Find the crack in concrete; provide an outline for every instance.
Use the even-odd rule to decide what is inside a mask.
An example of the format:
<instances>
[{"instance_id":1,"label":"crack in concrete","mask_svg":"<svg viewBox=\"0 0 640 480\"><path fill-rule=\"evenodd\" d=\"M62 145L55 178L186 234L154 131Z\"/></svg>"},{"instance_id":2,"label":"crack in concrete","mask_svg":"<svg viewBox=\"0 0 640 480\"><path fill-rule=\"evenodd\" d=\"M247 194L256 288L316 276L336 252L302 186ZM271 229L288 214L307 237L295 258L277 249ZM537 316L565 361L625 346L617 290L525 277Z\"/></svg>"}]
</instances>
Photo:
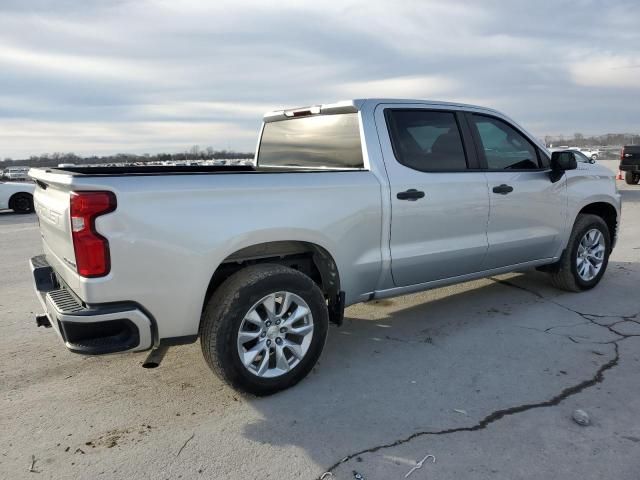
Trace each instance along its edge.
<instances>
[{"instance_id":1,"label":"crack in concrete","mask_svg":"<svg viewBox=\"0 0 640 480\"><path fill-rule=\"evenodd\" d=\"M586 321L588 322L583 322L566 325L559 325L551 327L549 327L545 329L544 330L545 333L548 333L555 329L560 328L567 328L591 324L591 322Z\"/></svg>"},{"instance_id":2,"label":"crack in concrete","mask_svg":"<svg viewBox=\"0 0 640 480\"><path fill-rule=\"evenodd\" d=\"M541 299L549 302L566 310L578 315L594 325L608 329L611 333L628 338L626 336L614 331L611 327L626 320L635 321L633 319L639 316L640 312L628 316L620 315L604 315L581 312L572 308L562 304L553 299L544 296L538 292L516 284L507 280L498 279L490 276L490 279L500 284L521 290L529 293ZM617 318L615 317L623 319L618 322L613 323L609 325L605 325L597 322L594 318ZM551 328L558 328L559 326Z\"/></svg>"},{"instance_id":3,"label":"crack in concrete","mask_svg":"<svg viewBox=\"0 0 640 480\"><path fill-rule=\"evenodd\" d=\"M490 277L490 279L498 283L527 292L541 299L549 302L580 316L587 321L571 325L550 327L542 330L531 327L519 327L534 330L547 334L562 336L577 344L585 343L602 344L612 344L614 348L614 357L599 367L594 376L575 385L566 388L550 399L542 402L520 405L495 411L486 416L473 426L452 428L434 431L428 430L416 432L404 438L351 453L331 466L326 472L331 473L340 466L359 456L398 446L409 442L419 437L441 435L463 432L472 432L484 429L503 418L535 409L557 406L564 400L585 390L603 381L605 372L617 366L620 358L618 342L635 335L626 335L615 331L611 327L620 322L609 325L602 325L591 318L607 318L616 317L631 321L640 316L640 312L629 316L624 316L589 314L575 310L552 299L548 298L537 292L505 280ZM607 342L581 342L566 334L558 334L551 331L555 328L577 326L591 324L607 329L612 333L621 338Z\"/></svg>"},{"instance_id":4,"label":"crack in concrete","mask_svg":"<svg viewBox=\"0 0 640 480\"><path fill-rule=\"evenodd\" d=\"M556 406L569 397L577 394L586 389L603 381L605 372L617 366L619 359L619 351L617 343L614 343L615 354L613 358L601 366L593 377L565 389L559 394L546 401L536 403L519 405L505 409L497 410L491 413L474 425L470 427L462 427L431 431L428 430L416 432L406 437L393 442L372 447L355 452L348 455L330 467L325 471L331 473L339 466L359 456L398 446L409 442L417 438L425 436L445 435L454 433L465 432L472 432L484 429L493 423L498 421L502 418L535 409Z\"/></svg>"},{"instance_id":5,"label":"crack in concrete","mask_svg":"<svg viewBox=\"0 0 640 480\"><path fill-rule=\"evenodd\" d=\"M562 337L567 339L573 343L578 344L585 344L608 345L614 343L623 339L624 338L619 338L616 340L604 341L600 341L590 340L586 337L580 336L575 336L568 334L557 333L553 332L548 329L541 330L534 327L531 327L519 325L513 325L517 328L532 330L540 333ZM581 323L576 325L587 325L591 323ZM551 329L556 328L563 327L565 326L560 326L556 327L551 327ZM623 335L615 333L619 337L623 337Z\"/></svg>"}]
</instances>

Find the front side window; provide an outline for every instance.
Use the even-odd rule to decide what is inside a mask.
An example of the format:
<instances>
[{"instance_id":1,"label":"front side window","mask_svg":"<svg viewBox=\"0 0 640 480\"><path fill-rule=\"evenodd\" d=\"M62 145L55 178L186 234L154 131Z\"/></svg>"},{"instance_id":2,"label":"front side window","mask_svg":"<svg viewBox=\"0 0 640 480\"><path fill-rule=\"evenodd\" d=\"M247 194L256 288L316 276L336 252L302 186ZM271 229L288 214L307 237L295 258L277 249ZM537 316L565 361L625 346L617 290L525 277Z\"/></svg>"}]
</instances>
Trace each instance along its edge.
<instances>
[{"instance_id":1,"label":"front side window","mask_svg":"<svg viewBox=\"0 0 640 480\"><path fill-rule=\"evenodd\" d=\"M492 117L474 114L472 118L478 132L489 170L527 170L540 168L538 157L535 147L521 134L505 122Z\"/></svg>"},{"instance_id":2,"label":"front side window","mask_svg":"<svg viewBox=\"0 0 640 480\"><path fill-rule=\"evenodd\" d=\"M450 112L419 110L386 110L386 116L394 152L397 159L401 164L413 169L426 172L449 171L462 171L468 169L461 136L454 113Z\"/></svg>"}]
</instances>

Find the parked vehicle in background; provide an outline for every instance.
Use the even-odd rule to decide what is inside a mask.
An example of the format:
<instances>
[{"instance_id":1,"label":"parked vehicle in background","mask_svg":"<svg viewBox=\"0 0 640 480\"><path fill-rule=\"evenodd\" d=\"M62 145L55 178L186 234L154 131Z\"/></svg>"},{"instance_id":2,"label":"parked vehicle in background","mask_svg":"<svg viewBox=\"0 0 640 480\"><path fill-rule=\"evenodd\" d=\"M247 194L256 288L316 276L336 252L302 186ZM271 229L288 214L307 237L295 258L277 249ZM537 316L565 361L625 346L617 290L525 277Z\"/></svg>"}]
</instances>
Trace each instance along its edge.
<instances>
[{"instance_id":1,"label":"parked vehicle in background","mask_svg":"<svg viewBox=\"0 0 640 480\"><path fill-rule=\"evenodd\" d=\"M34 208L33 201L33 193L36 185L32 182L6 182L0 181L0 209L11 209L18 213L28 213L32 212Z\"/></svg>"},{"instance_id":2,"label":"parked vehicle in background","mask_svg":"<svg viewBox=\"0 0 640 480\"><path fill-rule=\"evenodd\" d=\"M620 214L620 198L612 172L601 165L577 164L575 152L555 152L550 156L543 144L506 116L494 110L476 106L415 100L365 99L266 113L254 166L191 166L77 167L29 171L37 183L35 202L45 254L31 259L34 282L46 315L37 316L38 324L52 326L70 350L88 355L153 349L146 363L157 366L167 346L193 342L199 337L204 357L213 371L236 388L263 396L292 386L308 374L322 352L330 321L340 325L346 305L395 296L535 266L549 273L555 286L576 292L594 288L605 273L610 253L616 241Z\"/></svg>"},{"instance_id":3,"label":"parked vehicle in background","mask_svg":"<svg viewBox=\"0 0 640 480\"><path fill-rule=\"evenodd\" d=\"M21 180L28 180L28 175L29 167L15 166L5 167L3 174L3 177L7 179L12 181Z\"/></svg>"},{"instance_id":4,"label":"parked vehicle in background","mask_svg":"<svg viewBox=\"0 0 640 480\"><path fill-rule=\"evenodd\" d=\"M597 160L601 152L597 149L586 148L576 147L571 147L569 149L571 150L575 150L580 152L589 158L593 160Z\"/></svg>"},{"instance_id":5,"label":"parked vehicle in background","mask_svg":"<svg viewBox=\"0 0 640 480\"><path fill-rule=\"evenodd\" d=\"M573 152L577 161L581 163L587 163L592 164L596 163L597 155L595 159L593 156L589 157L582 152L580 151L575 151Z\"/></svg>"},{"instance_id":6,"label":"parked vehicle in background","mask_svg":"<svg viewBox=\"0 0 640 480\"><path fill-rule=\"evenodd\" d=\"M572 152L575 156L576 161L582 163L587 163L591 164L596 163L596 160L586 156L585 154L580 151L566 148L552 148L548 150L553 153L554 152L558 152L565 151Z\"/></svg>"},{"instance_id":7,"label":"parked vehicle in background","mask_svg":"<svg viewBox=\"0 0 640 480\"><path fill-rule=\"evenodd\" d=\"M625 146L621 149L619 170L625 172L625 182L628 184L636 184L640 183L640 145L628 145L630 146Z\"/></svg>"}]
</instances>

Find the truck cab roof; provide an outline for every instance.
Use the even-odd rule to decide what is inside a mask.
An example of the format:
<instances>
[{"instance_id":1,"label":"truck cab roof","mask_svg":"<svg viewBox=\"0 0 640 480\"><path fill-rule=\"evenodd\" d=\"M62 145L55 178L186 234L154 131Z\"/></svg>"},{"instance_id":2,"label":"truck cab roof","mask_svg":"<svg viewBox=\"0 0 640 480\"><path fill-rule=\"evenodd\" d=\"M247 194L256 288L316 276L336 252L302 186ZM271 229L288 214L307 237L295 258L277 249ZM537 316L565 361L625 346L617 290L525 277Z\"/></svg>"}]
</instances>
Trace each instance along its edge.
<instances>
[{"instance_id":1,"label":"truck cab roof","mask_svg":"<svg viewBox=\"0 0 640 480\"><path fill-rule=\"evenodd\" d=\"M293 117L320 114L354 113L362 110L367 105L390 104L411 104L430 105L440 107L450 107L453 109L470 109L482 111L493 114L501 114L496 110L480 106L455 102L440 101L420 99L407 99L383 98L366 98L346 100L323 104L271 111L264 114L263 119L266 122L270 122L288 119Z\"/></svg>"}]
</instances>

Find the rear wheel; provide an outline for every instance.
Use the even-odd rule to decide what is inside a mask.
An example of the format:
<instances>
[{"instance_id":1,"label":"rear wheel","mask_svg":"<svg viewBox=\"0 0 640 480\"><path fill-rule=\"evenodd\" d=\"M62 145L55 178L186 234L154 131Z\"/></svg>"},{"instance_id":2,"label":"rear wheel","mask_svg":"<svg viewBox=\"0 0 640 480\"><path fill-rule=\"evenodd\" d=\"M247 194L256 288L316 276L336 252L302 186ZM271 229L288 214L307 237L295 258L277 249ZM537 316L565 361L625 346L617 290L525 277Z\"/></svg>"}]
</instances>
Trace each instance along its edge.
<instances>
[{"instance_id":1,"label":"rear wheel","mask_svg":"<svg viewBox=\"0 0 640 480\"><path fill-rule=\"evenodd\" d=\"M219 287L209 301L203 314L201 328L201 345L204 356L209 366L217 375L237 389L257 395L268 395L293 386L308 374L319 358L327 336L328 322L327 305L321 290L309 277L296 270L276 264L262 264L248 267L234 274Z\"/></svg>"},{"instance_id":2,"label":"rear wheel","mask_svg":"<svg viewBox=\"0 0 640 480\"><path fill-rule=\"evenodd\" d=\"M587 290L596 286L604 274L608 264L608 260L611 249L609 228L601 217L590 214L579 214L576 220L566 249L558 263L552 266L551 273L552 283L558 288L569 291L577 292Z\"/></svg>"},{"instance_id":3,"label":"rear wheel","mask_svg":"<svg viewBox=\"0 0 640 480\"><path fill-rule=\"evenodd\" d=\"M640 181L640 173L638 173L630 171L626 171L625 174L625 182L630 185L634 184L638 184Z\"/></svg>"},{"instance_id":4,"label":"rear wheel","mask_svg":"<svg viewBox=\"0 0 640 480\"><path fill-rule=\"evenodd\" d=\"M27 193L17 193L11 197L9 204L11 209L18 213L24 214L33 212L34 208L33 203L33 198L31 194Z\"/></svg>"}]
</instances>

